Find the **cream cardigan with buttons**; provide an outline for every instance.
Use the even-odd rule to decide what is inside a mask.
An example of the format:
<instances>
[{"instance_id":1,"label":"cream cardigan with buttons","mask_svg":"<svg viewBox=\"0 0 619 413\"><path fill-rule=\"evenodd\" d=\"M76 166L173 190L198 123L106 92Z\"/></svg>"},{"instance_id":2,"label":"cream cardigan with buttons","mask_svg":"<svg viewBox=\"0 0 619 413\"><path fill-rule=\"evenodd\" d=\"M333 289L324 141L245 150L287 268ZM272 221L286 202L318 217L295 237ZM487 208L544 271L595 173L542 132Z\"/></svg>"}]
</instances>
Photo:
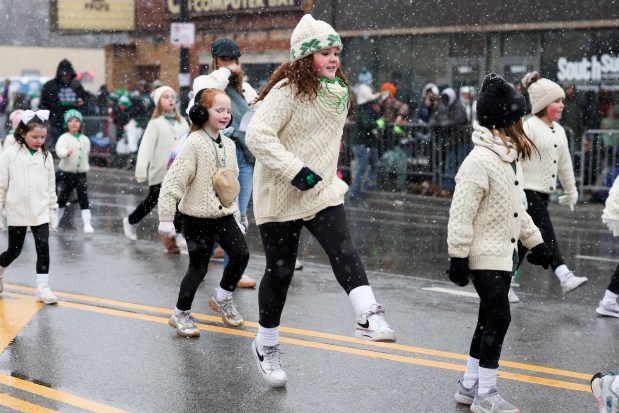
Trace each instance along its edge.
<instances>
[{"instance_id":1,"label":"cream cardigan with buttons","mask_svg":"<svg viewBox=\"0 0 619 413\"><path fill-rule=\"evenodd\" d=\"M529 250L543 241L540 232L524 209L522 202L522 170L517 161L516 175L510 163L502 160L498 155L488 148L476 145L460 167L455 179L456 185L450 209L448 227L448 252L450 257L469 258L469 265L472 270L494 270L511 272L513 268L513 253L519 238Z\"/></svg>"},{"instance_id":2,"label":"cream cardigan with buttons","mask_svg":"<svg viewBox=\"0 0 619 413\"><path fill-rule=\"evenodd\" d=\"M558 177L566 193L576 192L575 178L567 139L564 129L557 122L553 122L553 130L537 116L531 116L524 124L525 133L533 142L539 151L533 150L531 158L521 162L524 176L524 189L530 190L546 194L552 194L556 189Z\"/></svg>"},{"instance_id":3,"label":"cream cardigan with buttons","mask_svg":"<svg viewBox=\"0 0 619 413\"><path fill-rule=\"evenodd\" d=\"M6 149L0 156L0 210L6 207L7 222L8 226L36 226L51 222L49 218L55 219L55 211L58 207L56 193L54 168L52 155L48 153L46 159L40 149L32 156L25 145L15 143Z\"/></svg>"},{"instance_id":4,"label":"cream cardigan with buttons","mask_svg":"<svg viewBox=\"0 0 619 413\"><path fill-rule=\"evenodd\" d=\"M60 159L58 167L62 172L77 173L84 173L90 171L89 157L91 148L91 144L89 139L86 135L80 134L79 139L67 132L60 136L55 146L56 154ZM71 149L71 155L68 154L69 149Z\"/></svg>"}]
</instances>

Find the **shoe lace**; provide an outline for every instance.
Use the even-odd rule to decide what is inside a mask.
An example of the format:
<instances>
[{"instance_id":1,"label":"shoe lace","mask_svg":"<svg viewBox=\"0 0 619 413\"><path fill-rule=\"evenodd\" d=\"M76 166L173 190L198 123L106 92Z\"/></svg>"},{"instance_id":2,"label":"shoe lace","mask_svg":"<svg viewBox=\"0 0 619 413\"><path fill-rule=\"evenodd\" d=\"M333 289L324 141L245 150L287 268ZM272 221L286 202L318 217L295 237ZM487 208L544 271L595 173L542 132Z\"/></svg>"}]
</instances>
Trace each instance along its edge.
<instances>
[{"instance_id":1,"label":"shoe lace","mask_svg":"<svg viewBox=\"0 0 619 413\"><path fill-rule=\"evenodd\" d=\"M193 325L195 321L195 319L191 313L183 313L178 317L180 325L186 326Z\"/></svg>"},{"instance_id":2,"label":"shoe lace","mask_svg":"<svg viewBox=\"0 0 619 413\"><path fill-rule=\"evenodd\" d=\"M231 299L225 299L221 305L219 307L220 311L223 311L227 317L235 316L238 312L234 303Z\"/></svg>"},{"instance_id":3,"label":"shoe lace","mask_svg":"<svg viewBox=\"0 0 619 413\"><path fill-rule=\"evenodd\" d=\"M265 358L272 370L277 370L283 368L281 363L280 354L284 353L279 349L279 345L274 345L276 346L271 346L263 347L265 354Z\"/></svg>"},{"instance_id":4,"label":"shoe lace","mask_svg":"<svg viewBox=\"0 0 619 413\"><path fill-rule=\"evenodd\" d=\"M370 320L375 324L375 328L388 327L388 323L384 319L383 315L385 311L381 304L377 304L374 306L364 314L362 318Z\"/></svg>"}]
</instances>

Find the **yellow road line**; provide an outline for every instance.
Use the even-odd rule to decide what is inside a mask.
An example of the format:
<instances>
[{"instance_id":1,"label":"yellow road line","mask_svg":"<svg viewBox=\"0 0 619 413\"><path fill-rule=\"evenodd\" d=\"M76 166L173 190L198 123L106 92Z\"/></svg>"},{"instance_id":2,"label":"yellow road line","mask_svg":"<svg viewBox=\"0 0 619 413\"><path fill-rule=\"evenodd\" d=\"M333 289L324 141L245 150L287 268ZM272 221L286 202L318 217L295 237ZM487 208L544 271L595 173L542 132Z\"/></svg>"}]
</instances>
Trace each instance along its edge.
<instances>
[{"instance_id":1,"label":"yellow road line","mask_svg":"<svg viewBox=\"0 0 619 413\"><path fill-rule=\"evenodd\" d=\"M22 295L15 299L6 300L4 299L0 300L0 353L2 353L20 332L31 320L41 308L42 304L36 303L32 298L24 299Z\"/></svg>"},{"instance_id":2,"label":"yellow road line","mask_svg":"<svg viewBox=\"0 0 619 413\"><path fill-rule=\"evenodd\" d=\"M280 332L310 337L350 343L366 346L387 349L465 361L468 355L401 344L374 342L351 337L316 331L280 326ZM65 292L55 292L57 296L98 304L159 313L169 314L171 310L167 308L132 303ZM501 360L501 366L547 374L586 380L590 380L591 374L559 369L516 362ZM197 313L193 313L195 318L212 322L221 323L221 317ZM15 290L27 292L34 292L34 288L9 284L4 284ZM244 326L258 329L258 322L245 321Z\"/></svg>"},{"instance_id":3,"label":"yellow road line","mask_svg":"<svg viewBox=\"0 0 619 413\"><path fill-rule=\"evenodd\" d=\"M52 413L57 412L38 405L4 394L0 394L0 406L4 406L20 412L27 413Z\"/></svg>"},{"instance_id":4,"label":"yellow road line","mask_svg":"<svg viewBox=\"0 0 619 413\"><path fill-rule=\"evenodd\" d=\"M66 404L68 404L88 411L100 413L129 413L125 411L77 396L24 380L0 373L0 383L9 386L34 394Z\"/></svg>"},{"instance_id":5,"label":"yellow road line","mask_svg":"<svg viewBox=\"0 0 619 413\"><path fill-rule=\"evenodd\" d=\"M280 342L302 346L365 356L457 371L464 371L464 365L397 355L330 344L320 343L281 336ZM314 338L320 338L386 349L417 353L466 361L467 355L392 343L384 343L374 342L338 335L281 326L279 331ZM58 305L65 307L165 324L167 324L167 318L90 305L64 301L60 301ZM590 386L569 382L513 373L501 372L500 376L504 378L572 390L590 392ZM170 309L68 293L55 292L58 296L93 302L99 304L111 305L154 312L170 313ZM502 360L501 366L585 380L590 381L591 374L582 373ZM252 338L256 334L245 330L239 330L197 323L197 327L202 330ZM195 318L221 323L222 318L194 313ZM257 328L258 324L254 322L245 322L244 326ZM18 290L28 291L32 288L19 286Z\"/></svg>"},{"instance_id":6,"label":"yellow road line","mask_svg":"<svg viewBox=\"0 0 619 413\"><path fill-rule=\"evenodd\" d=\"M463 372L466 369L464 365L443 362L375 351L298 339L282 336L279 342L300 346L360 356L411 364ZM69 302L59 302L59 306L86 311L154 322L167 325L167 318L124 311ZM513 373L505 373L501 372L500 376L504 378L552 387L585 392L590 392L590 386L571 382L548 379ZM255 336L255 332L196 323L197 327L201 330L251 338Z\"/></svg>"}]
</instances>

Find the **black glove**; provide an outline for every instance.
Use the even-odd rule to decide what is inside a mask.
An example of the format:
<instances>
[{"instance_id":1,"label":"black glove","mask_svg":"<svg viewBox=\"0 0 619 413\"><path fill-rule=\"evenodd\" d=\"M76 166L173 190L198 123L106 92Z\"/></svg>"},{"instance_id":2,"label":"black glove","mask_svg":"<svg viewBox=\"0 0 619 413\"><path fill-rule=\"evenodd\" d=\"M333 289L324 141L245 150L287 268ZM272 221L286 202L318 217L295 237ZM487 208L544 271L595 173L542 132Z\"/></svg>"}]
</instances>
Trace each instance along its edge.
<instances>
[{"instance_id":1,"label":"black glove","mask_svg":"<svg viewBox=\"0 0 619 413\"><path fill-rule=\"evenodd\" d=\"M469 258L462 258L450 257L450 267L447 271L450 280L457 285L462 287L466 286L469 282L471 273L469 266Z\"/></svg>"},{"instance_id":2,"label":"black glove","mask_svg":"<svg viewBox=\"0 0 619 413\"><path fill-rule=\"evenodd\" d=\"M534 247L531 251L527 256L527 260L532 264L537 265L541 265L544 269L548 269L553 259L553 254L545 243L541 243Z\"/></svg>"},{"instance_id":3,"label":"black glove","mask_svg":"<svg viewBox=\"0 0 619 413\"><path fill-rule=\"evenodd\" d=\"M299 173L295 176L291 183L301 191L305 191L310 189L314 187L318 182L322 180L320 176L307 167L303 167Z\"/></svg>"}]
</instances>

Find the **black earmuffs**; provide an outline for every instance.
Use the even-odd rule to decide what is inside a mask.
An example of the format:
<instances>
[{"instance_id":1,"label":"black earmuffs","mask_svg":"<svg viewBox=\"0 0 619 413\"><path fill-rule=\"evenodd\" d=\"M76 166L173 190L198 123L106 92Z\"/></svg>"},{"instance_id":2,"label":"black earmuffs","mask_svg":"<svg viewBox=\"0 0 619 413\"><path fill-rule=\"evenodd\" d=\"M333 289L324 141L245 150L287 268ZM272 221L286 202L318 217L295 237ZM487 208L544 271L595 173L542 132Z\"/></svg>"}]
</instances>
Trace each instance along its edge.
<instances>
[{"instance_id":1,"label":"black earmuffs","mask_svg":"<svg viewBox=\"0 0 619 413\"><path fill-rule=\"evenodd\" d=\"M194 96L194 105L190 108L189 113L189 117L193 124L197 125L202 126L208 121L209 116L207 108L198 102L200 102L203 91L207 90L209 89L202 89ZM232 113L230 120L226 127L230 127L233 121Z\"/></svg>"}]
</instances>

